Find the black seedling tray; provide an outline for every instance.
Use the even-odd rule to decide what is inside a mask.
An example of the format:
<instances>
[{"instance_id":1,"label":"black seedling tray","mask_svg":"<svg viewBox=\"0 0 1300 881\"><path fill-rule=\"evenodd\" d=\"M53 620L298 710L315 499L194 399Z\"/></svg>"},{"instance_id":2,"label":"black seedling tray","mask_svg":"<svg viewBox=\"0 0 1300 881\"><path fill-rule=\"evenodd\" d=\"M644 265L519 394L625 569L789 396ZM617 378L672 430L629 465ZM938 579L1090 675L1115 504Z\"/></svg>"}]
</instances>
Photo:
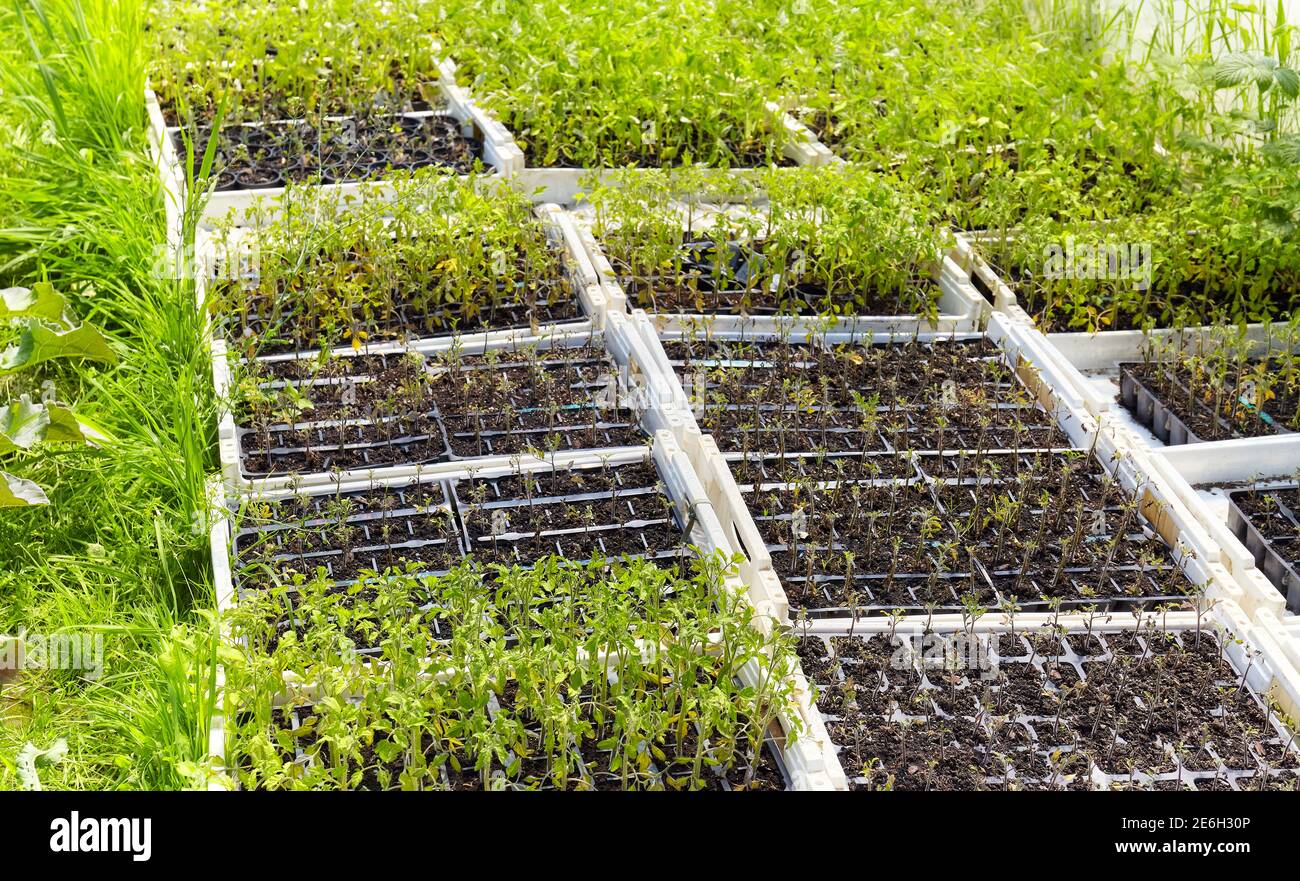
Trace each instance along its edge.
<instances>
[{"instance_id":1,"label":"black seedling tray","mask_svg":"<svg viewBox=\"0 0 1300 881\"><path fill-rule=\"evenodd\" d=\"M289 385L314 402L307 414L326 418L254 428L243 413L237 429L241 475L248 478L469 460L485 456L516 456L532 451L557 452L641 445L646 435L636 414L609 395L619 369L605 351L589 348L543 350L537 362L514 360L508 352L492 362L479 355L463 355L457 373L467 385L447 383L448 369L429 359L417 368L406 354L338 356L326 364L333 372L315 379L296 378L292 365L317 364L316 356L255 362L272 377L258 386L272 395ZM399 406L395 396L414 383L415 393ZM345 408L341 401L350 388L356 403ZM508 394L496 383L514 375ZM537 386L538 370L555 386ZM557 355L572 352L571 361ZM329 417L346 413L348 420ZM494 399L499 392L510 400Z\"/></svg>"},{"instance_id":2,"label":"black seedling tray","mask_svg":"<svg viewBox=\"0 0 1300 881\"><path fill-rule=\"evenodd\" d=\"M401 279L392 293L393 307L383 315L369 316L366 321L370 345L385 340L416 340L443 335L522 330L584 319L585 315L580 295L574 286L575 268L563 242L546 235L546 244L558 261L554 276L527 267L526 280L516 281L511 288L503 278L495 282L495 295L479 297L472 305L475 310L410 305L419 294L415 279ZM260 278L255 262L251 270L241 265L236 272L225 266L212 281L215 297L233 299L242 306L222 318L222 330L228 340L246 356L282 355L319 348L317 337L322 335L317 328L303 327L295 312L276 307L275 295L255 288ZM311 277L312 259L308 258L301 278L308 286L316 281ZM237 291L228 290L230 285L239 286ZM347 338L333 342L347 343Z\"/></svg>"},{"instance_id":3,"label":"black seedling tray","mask_svg":"<svg viewBox=\"0 0 1300 881\"><path fill-rule=\"evenodd\" d=\"M221 126L214 170L217 192L284 187L287 183L317 179L326 184L372 179L394 171L442 165L462 174L470 172L483 155L482 141L462 135L460 124L453 116L440 113L326 118L318 123L305 120L280 120ZM212 129L208 125L193 132L195 175L199 174ZM186 156L184 136L179 129L170 134L178 156Z\"/></svg>"},{"instance_id":4,"label":"black seedling tray","mask_svg":"<svg viewBox=\"0 0 1300 881\"><path fill-rule=\"evenodd\" d=\"M821 284L800 282L781 288L779 302L770 286L755 286L749 280L767 273L767 259L762 252L761 243L719 242L707 239L683 240L680 248L681 270L679 275L633 275L629 266L618 260L611 261L619 283L634 306L662 314L707 314L717 316L815 316L824 314L828 302L843 302L844 296L834 296ZM887 296L859 311L863 314L897 314L905 306ZM930 279L918 279L915 284L918 289L931 291L937 301L939 293L937 283Z\"/></svg>"},{"instance_id":5,"label":"black seedling tray","mask_svg":"<svg viewBox=\"0 0 1300 881\"><path fill-rule=\"evenodd\" d=\"M651 461L610 464L589 463L497 477L472 477L342 492L321 492L271 501L252 501L244 512L246 525L237 530L233 544L234 568L240 590L266 586L259 581L290 569L309 576L322 566L335 584L351 584L362 570L381 571L390 566L435 559L439 564L422 571L441 575L470 553L478 562L528 566L553 553L573 561L626 556L665 560L688 551L687 529ZM332 537L341 523L354 532L350 560Z\"/></svg>"},{"instance_id":6,"label":"black seedling tray","mask_svg":"<svg viewBox=\"0 0 1300 881\"><path fill-rule=\"evenodd\" d=\"M525 723L522 740L529 743L528 757L521 756L513 750L508 750L501 764L515 769L512 777L498 767L492 774L492 779L507 790L513 789L544 790L554 789L547 776L546 749L536 726ZM612 751L595 749L586 754L580 754L574 744L565 747L574 761L574 770L584 787L594 791L622 789L620 774L594 770L592 766L609 767ZM447 790L466 791L482 789L482 781L466 755L458 755L457 759L461 769L457 771L450 762L444 762L437 769L442 784ZM768 732L761 755L762 770L789 789L792 783L774 732ZM310 704L279 710L276 719L282 729L293 731L304 728L317 711ZM500 694L493 692L480 710L495 719L511 710L509 693L514 683L509 683ZM712 790L730 791L736 788L722 771L721 763L712 760L710 748L705 745L706 771L713 773ZM646 755L647 762L643 772L660 782L662 789L671 791L672 787L667 781L668 770L661 768L663 761L653 755ZM312 760L308 749L317 739L315 734L294 737L293 759L305 764ZM357 789L376 790L381 788L379 776L372 767L364 770ZM393 780L398 780L404 768L400 757L388 766ZM742 779L748 768L737 755L737 764L730 770L733 776ZM593 700L590 694L579 694L573 698L588 704Z\"/></svg>"},{"instance_id":7,"label":"black seedling tray","mask_svg":"<svg viewBox=\"0 0 1300 881\"><path fill-rule=\"evenodd\" d=\"M693 552L688 537L690 524L684 524L650 460L610 464L596 463L487 478L472 477L335 493L329 492L249 503L232 545L234 585L241 596L278 585L287 586L277 624L281 632L304 627L295 612L294 572L311 579L321 567L335 589L354 589L366 572L381 573L390 566L419 575L441 575L468 556L478 564L528 568L552 554L580 564L595 559L639 558L684 566ZM430 616L434 637L444 638L446 624ZM337 535L340 524L354 533L346 541ZM418 606L431 608L431 598L414 597ZM373 653L377 648L363 646L358 650Z\"/></svg>"},{"instance_id":8,"label":"black seedling tray","mask_svg":"<svg viewBox=\"0 0 1300 881\"><path fill-rule=\"evenodd\" d=\"M586 562L594 558L613 559L625 556L657 560L688 556L688 524L683 524L652 464L634 463L627 465L590 464L498 478L474 478L455 481L452 489L467 549L479 561L529 567L545 556L556 555L571 561ZM531 492L524 492L523 479L532 481Z\"/></svg>"},{"instance_id":9,"label":"black seedling tray","mask_svg":"<svg viewBox=\"0 0 1300 881\"><path fill-rule=\"evenodd\" d=\"M1300 561L1278 551L1277 546L1283 541L1300 542L1300 511L1284 502L1275 490L1296 492L1300 485L1291 485L1254 490L1235 490L1228 493L1229 505L1228 524L1255 557L1256 564L1286 598L1289 611L1300 614ZM1240 507L1239 499L1253 495L1271 496L1277 500L1277 512L1285 525L1279 524L1280 531L1269 528L1269 524L1260 524Z\"/></svg>"},{"instance_id":10,"label":"black seedling tray","mask_svg":"<svg viewBox=\"0 0 1300 881\"><path fill-rule=\"evenodd\" d=\"M512 299L481 304L481 310L472 316L460 314L454 316L418 309L409 304L398 304L375 328L383 333L379 337L372 328L370 343L379 338L416 339L452 334L467 334L502 331L515 331L579 320L585 317L579 296L565 277L551 281L534 279L530 283L539 284L541 289L532 293L537 297L532 303ZM277 335L295 327L297 322L294 313L283 313L273 322L260 316L258 306L268 301L267 295L253 294L246 297L250 307L246 321L234 315L224 321L226 336L237 343L246 331L257 338L257 355L280 355L295 352L301 347L282 342ZM504 283L498 283L498 291L504 294Z\"/></svg>"},{"instance_id":11,"label":"black seedling tray","mask_svg":"<svg viewBox=\"0 0 1300 881\"><path fill-rule=\"evenodd\" d=\"M1200 437L1173 409L1168 406L1133 373L1129 364L1120 364L1120 400L1124 407L1129 410L1140 424L1150 429L1154 435L1164 443L1171 446L1202 442L1206 439ZM1199 399L1191 401L1198 412L1213 420L1231 439L1257 435L1246 435ZM1265 414L1261 413L1258 421L1269 428L1263 435L1292 433L1288 429L1276 423ZM1177 379L1173 380L1183 392L1188 391ZM1193 396L1186 394L1182 399L1186 401Z\"/></svg>"},{"instance_id":12,"label":"black seedling tray","mask_svg":"<svg viewBox=\"0 0 1300 881\"><path fill-rule=\"evenodd\" d=\"M895 460L911 464L914 474L893 480L856 479L827 470L824 458L811 467L806 456L788 468L810 473L817 488L812 504L806 494L810 485L763 479L763 500L756 500L752 472L760 463L769 478L781 476L772 459L749 463L737 480L793 607L809 618L885 615L899 609L914 615L925 611L932 602L935 611L956 612L963 608L962 596L973 596L983 608L997 608L1014 596L1020 611L1048 611L1052 604L1046 596L1058 597L1061 610L1094 608L1109 611L1153 608L1159 605L1187 606L1187 595L1167 592L1162 578L1173 576L1173 564L1162 541L1134 519L1120 538L1110 528L1094 533L1090 514L1076 546L1072 546L1073 518L1062 514L1052 531L1044 534L1048 544L1024 571L992 538L958 540L958 514L947 507L955 492L983 492L982 510L994 497L1016 488L1011 477L932 478L926 469L938 456L914 455ZM892 578L888 570L893 550L884 526L875 538L859 534L848 544L835 535L800 541L794 535L796 505L804 509L810 537L829 511L840 521L846 510L863 510L875 495L889 494L894 518L926 510L942 525L930 539L916 538L900 547ZM855 554L853 580L860 597L854 606L842 594L845 578L845 550ZM1033 522L1050 515L1030 499L1021 515ZM1100 508L1106 524L1122 523L1120 510L1110 504ZM1083 451L1039 451L1058 460L1064 456L1087 457ZM1015 462L1034 454L1023 452L992 455ZM1057 576L1054 560L1068 549L1070 558ZM908 560L924 559L925 571L908 569ZM1084 564L1090 546L1096 548L1097 565ZM959 552L955 559L942 556L945 544ZM1158 547L1158 564L1143 552ZM1100 574L1106 552L1112 555L1103 578ZM857 467L861 457L843 457Z\"/></svg>"},{"instance_id":13,"label":"black seedling tray","mask_svg":"<svg viewBox=\"0 0 1300 881\"><path fill-rule=\"evenodd\" d=\"M723 453L763 454L800 452L867 453L899 450L1030 449L1061 447L1069 443L1054 418L1033 401L1002 362L997 347L979 338L946 338L927 343L886 343L842 349L783 343L715 340L666 342L670 364L692 394L701 380L707 384L705 401L695 404L702 430L713 434ZM978 380L950 388L951 400L943 401L948 363L965 363ZM717 369L744 373L734 388L747 400L716 400L724 387L711 373ZM815 396L793 401L781 378L793 372L816 378L802 387ZM860 356L868 347L873 358L890 354L888 366L877 377ZM880 394L874 406L865 412L863 401L852 400L845 387L864 396ZM977 411L969 403L973 399L982 402ZM860 366L864 375L851 375ZM701 379L698 371L711 371Z\"/></svg>"},{"instance_id":14,"label":"black seedling tray","mask_svg":"<svg viewBox=\"0 0 1300 881\"><path fill-rule=\"evenodd\" d=\"M350 426L338 421L271 426L272 447L250 450L249 439L261 436L257 429L239 428L237 435L240 447L241 475L246 478L286 475L305 472L329 472L335 470L362 470L405 464L415 465L451 461L452 457L444 425L435 407L418 415L423 431L402 430L390 437L370 439L363 434L364 428L392 424L394 420L359 420ZM266 461L268 457L277 464L258 470L250 469L246 464L251 461ZM303 461L301 467L292 467L277 463ZM288 442L286 438L298 438L298 443ZM347 437L340 442L340 431ZM310 436L310 446L304 443Z\"/></svg>"},{"instance_id":15,"label":"black seedling tray","mask_svg":"<svg viewBox=\"0 0 1300 881\"><path fill-rule=\"evenodd\" d=\"M452 495L446 482L431 482L400 487L384 487L340 493L323 493L265 502L253 501L245 511L245 520L267 520L237 529L232 547L236 588L254 590L260 578L290 569L309 576L322 566L335 584L350 584L364 570L379 571L403 561L431 563L426 571L434 575L446 572L464 556L463 538L451 504ZM341 522L356 533L350 560L331 538Z\"/></svg>"},{"instance_id":16,"label":"black seedling tray","mask_svg":"<svg viewBox=\"0 0 1300 881\"><path fill-rule=\"evenodd\" d=\"M1121 366L1120 398L1123 404L1141 425L1149 428L1155 436L1167 445L1178 445L1201 442L1201 438L1184 423L1182 419L1164 405L1161 400L1130 372L1127 366ZM1216 422L1231 430L1226 421L1215 415Z\"/></svg>"}]
</instances>

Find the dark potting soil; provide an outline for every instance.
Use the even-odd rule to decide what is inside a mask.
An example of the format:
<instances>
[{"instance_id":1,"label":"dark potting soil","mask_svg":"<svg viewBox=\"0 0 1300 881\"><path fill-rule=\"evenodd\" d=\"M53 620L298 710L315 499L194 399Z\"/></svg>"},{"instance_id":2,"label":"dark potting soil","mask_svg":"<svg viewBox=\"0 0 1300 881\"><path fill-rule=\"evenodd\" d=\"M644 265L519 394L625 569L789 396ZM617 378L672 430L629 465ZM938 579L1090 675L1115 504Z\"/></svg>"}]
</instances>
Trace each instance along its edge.
<instances>
[{"instance_id":1,"label":"dark potting soil","mask_svg":"<svg viewBox=\"0 0 1300 881\"><path fill-rule=\"evenodd\" d=\"M1271 436L1283 429L1300 429L1300 388L1287 388L1281 383L1269 390L1271 397L1257 404L1245 392L1241 383L1251 380L1249 374L1258 368L1262 359L1247 361L1242 375L1228 375L1222 383L1194 372L1193 368L1183 362L1142 362L1121 365L1143 384L1169 410L1186 424L1201 440L1208 441L1247 437ZM1281 365L1277 359L1272 359L1262 367L1270 377L1278 377Z\"/></svg>"},{"instance_id":2,"label":"dark potting soil","mask_svg":"<svg viewBox=\"0 0 1300 881\"><path fill-rule=\"evenodd\" d=\"M440 165L464 174L473 170L482 157L482 144L461 134L460 124L453 117L435 114L424 116L390 114L226 125L219 130L213 170L216 192L277 188L293 182L312 181L330 184L379 178L393 172ZM210 126L201 126L190 133L194 146L194 175L199 176L208 143L214 134ZM170 135L179 156L186 156L185 136L179 130Z\"/></svg>"},{"instance_id":3,"label":"dark potting soil","mask_svg":"<svg viewBox=\"0 0 1300 881\"><path fill-rule=\"evenodd\" d=\"M952 612L971 597L986 609L1014 600L1025 610L1043 609L1058 599L1064 609L1094 605L1101 609L1151 608L1158 604L1186 605L1188 585L1159 536L1145 528L1132 502L1113 482L1097 476L1089 459L1074 452L1045 459L1039 471L1024 470L1014 477L986 477L965 482L926 480L923 470L915 480L888 483L841 480L828 484L795 481L756 493L747 484L742 489L793 607L818 615L881 614L897 609L917 611L932 605Z\"/></svg>"},{"instance_id":4,"label":"dark potting soil","mask_svg":"<svg viewBox=\"0 0 1300 881\"><path fill-rule=\"evenodd\" d=\"M936 314L940 290L932 279L915 279L904 291L878 292L847 284L830 288L822 281L806 278L788 284L772 275L763 242L717 242L707 238L683 239L674 265L645 272L616 256L611 262L620 283L634 305L652 312L766 316L771 315L816 316L831 313L845 316L878 315Z\"/></svg>"},{"instance_id":5,"label":"dark potting soil","mask_svg":"<svg viewBox=\"0 0 1300 881\"><path fill-rule=\"evenodd\" d=\"M1058 598L1064 607L1148 608L1160 603L1185 604L1186 583L1162 542L1145 528L1133 507L1084 451L1070 450L1068 437L1022 387L993 344L979 338L885 345L833 347L706 340L668 343L669 357L694 396L701 427L713 434L731 465L794 607L816 616L924 609L929 603L951 612L968 597L987 607L1014 599L1026 608L1043 608ZM698 388L707 390L701 407Z\"/></svg>"},{"instance_id":6,"label":"dark potting soil","mask_svg":"<svg viewBox=\"0 0 1300 881\"><path fill-rule=\"evenodd\" d=\"M411 354L336 357L322 363L318 358L252 363L265 399L256 405L243 401L236 411L242 467L249 476L429 463L482 456L523 454L531 450L558 451L637 445L645 438L635 414L616 397L618 367L602 348L588 346L478 355L452 354L426 360Z\"/></svg>"},{"instance_id":7,"label":"dark potting soil","mask_svg":"<svg viewBox=\"0 0 1300 881\"><path fill-rule=\"evenodd\" d=\"M803 667L818 688L817 704L854 788L910 790L1033 789L1296 789L1300 764L1293 736L1232 668L1213 633L1147 631L1064 635L1064 639L1030 640L1028 634L977 635L973 643L964 633L943 642L878 635L836 638L804 637L798 646Z\"/></svg>"},{"instance_id":8,"label":"dark potting soil","mask_svg":"<svg viewBox=\"0 0 1300 881\"><path fill-rule=\"evenodd\" d=\"M1186 606L1188 585L1162 540L1146 528L1122 490L1078 465L1078 455L1036 473L1024 472L1019 478L965 483L925 482L867 483L841 482L819 487L803 482L757 493L742 487L793 607L808 610L813 616L840 615L850 608L864 616L934 605L951 612L972 596L986 609L1014 599L1023 609L1045 609L1050 600L1060 599L1063 607L1152 608L1158 604Z\"/></svg>"}]
</instances>

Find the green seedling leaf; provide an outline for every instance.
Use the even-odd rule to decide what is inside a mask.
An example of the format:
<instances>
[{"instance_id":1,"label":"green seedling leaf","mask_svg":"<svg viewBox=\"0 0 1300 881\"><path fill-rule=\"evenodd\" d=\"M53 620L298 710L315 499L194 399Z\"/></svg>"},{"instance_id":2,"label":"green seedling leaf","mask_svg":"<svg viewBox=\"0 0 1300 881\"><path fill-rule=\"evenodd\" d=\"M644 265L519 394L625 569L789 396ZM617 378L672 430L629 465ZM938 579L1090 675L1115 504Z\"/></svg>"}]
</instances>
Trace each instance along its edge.
<instances>
[{"instance_id":1,"label":"green seedling leaf","mask_svg":"<svg viewBox=\"0 0 1300 881\"><path fill-rule=\"evenodd\" d=\"M1300 95L1300 74L1290 68L1280 67L1273 71L1273 78L1277 88L1285 95L1290 98L1294 98Z\"/></svg>"},{"instance_id":2,"label":"green seedling leaf","mask_svg":"<svg viewBox=\"0 0 1300 881\"><path fill-rule=\"evenodd\" d=\"M403 752L402 747L388 740L376 742L374 748L376 753L382 762L386 763L391 763Z\"/></svg>"},{"instance_id":3,"label":"green seedling leaf","mask_svg":"<svg viewBox=\"0 0 1300 881\"><path fill-rule=\"evenodd\" d=\"M39 323L33 323L25 330L17 343L8 347L0 356L0 374L13 372L46 361L58 358L81 358L113 364L117 362L118 357L109 346L107 339L95 328L89 325L82 325L71 330L61 331Z\"/></svg>"},{"instance_id":4,"label":"green seedling leaf","mask_svg":"<svg viewBox=\"0 0 1300 881\"><path fill-rule=\"evenodd\" d=\"M1300 135L1290 134L1265 144L1263 148L1265 153L1280 160L1294 164L1300 164Z\"/></svg>"},{"instance_id":5,"label":"green seedling leaf","mask_svg":"<svg viewBox=\"0 0 1300 881\"><path fill-rule=\"evenodd\" d=\"M68 408L58 404L51 403L46 405L49 421L45 436L46 442L71 442L80 443L92 440L95 432L82 424L73 412Z\"/></svg>"},{"instance_id":6,"label":"green seedling leaf","mask_svg":"<svg viewBox=\"0 0 1300 881\"><path fill-rule=\"evenodd\" d=\"M1213 80L1217 89L1230 88L1253 82L1263 93L1274 87L1286 96L1293 98L1300 94L1300 76L1293 69L1282 66L1275 57L1255 52L1241 52L1227 54L1213 67Z\"/></svg>"},{"instance_id":7,"label":"green seedling leaf","mask_svg":"<svg viewBox=\"0 0 1300 881\"><path fill-rule=\"evenodd\" d=\"M31 481L11 475L6 472L0 472L0 508L13 507L23 507L49 504L48 498L44 492L38 485Z\"/></svg>"},{"instance_id":8,"label":"green seedling leaf","mask_svg":"<svg viewBox=\"0 0 1300 881\"><path fill-rule=\"evenodd\" d=\"M67 305L66 298L55 291L52 285L47 282L37 283L32 289L20 287L7 288L0 291L0 318L35 318L53 321L62 321Z\"/></svg>"}]
</instances>

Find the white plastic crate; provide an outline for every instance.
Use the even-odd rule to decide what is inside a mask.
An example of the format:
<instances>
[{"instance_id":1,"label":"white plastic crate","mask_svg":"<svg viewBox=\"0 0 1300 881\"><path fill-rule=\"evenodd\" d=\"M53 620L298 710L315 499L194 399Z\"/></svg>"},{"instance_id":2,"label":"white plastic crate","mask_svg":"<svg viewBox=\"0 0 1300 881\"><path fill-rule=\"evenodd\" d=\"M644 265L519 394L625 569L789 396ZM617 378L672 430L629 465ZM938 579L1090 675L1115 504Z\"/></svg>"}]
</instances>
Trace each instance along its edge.
<instances>
[{"instance_id":1,"label":"white plastic crate","mask_svg":"<svg viewBox=\"0 0 1300 881\"><path fill-rule=\"evenodd\" d=\"M459 122L462 134L475 137L481 143L484 166L502 176L516 175L523 167L523 154L504 127L482 110L463 89L449 89L439 80L438 85L446 102L446 111L416 111L402 115L414 118L448 114ZM182 211L185 204L187 178L183 157L176 149L171 136L179 127L167 125L153 89L146 88L145 101L149 124L148 140L157 164L168 210ZM260 198L272 203L283 195L284 187L212 192L205 202L200 222L204 226L229 218L242 225L250 207ZM321 189L347 196L391 198L392 187L380 181L361 181L323 185Z\"/></svg>"},{"instance_id":2,"label":"white plastic crate","mask_svg":"<svg viewBox=\"0 0 1300 881\"><path fill-rule=\"evenodd\" d=\"M980 254L976 246L981 242L998 240L999 236L993 233L966 232L957 234L955 244L949 254L970 280L976 280L989 291L995 310L1006 315L1018 323L1032 326L1034 322L1019 304L1015 293Z\"/></svg>"},{"instance_id":3,"label":"white plastic crate","mask_svg":"<svg viewBox=\"0 0 1300 881\"><path fill-rule=\"evenodd\" d=\"M229 629L224 622L224 615L233 607L235 600L231 567L231 517L222 480L214 476L207 483L209 548L213 569L213 585L221 640L230 643ZM213 703L214 710L209 729L208 752L218 770L225 771L226 749L226 703L224 690L225 676L223 665L218 664L215 676ZM208 791L223 791L230 787L224 784L229 777L212 779L208 786Z\"/></svg>"},{"instance_id":4,"label":"white plastic crate","mask_svg":"<svg viewBox=\"0 0 1300 881\"><path fill-rule=\"evenodd\" d=\"M1105 428L1100 430L1072 385L1062 378L1062 372L1040 332L997 313L991 317L987 337L1001 348L1023 384L1055 419L1075 448L1091 451L1096 461L1138 500L1141 514L1172 550L1175 561L1208 598L1243 601L1243 591L1219 560L1218 546L1158 470L1122 435ZM694 417L691 404L659 341L660 337L644 316L636 311L631 322L659 365L654 381L669 413L666 422L688 455L709 496L730 544L747 556L742 570L753 603L787 624L790 620L789 602L765 544L726 461L711 437L702 433ZM900 339L887 334L863 335L832 333L819 337L831 344L871 341L880 343ZM739 339L742 335L720 330L712 338ZM917 339L943 341L951 335L921 334ZM675 331L662 334L665 339L678 339L688 334ZM809 334L792 334L791 341L807 341Z\"/></svg>"},{"instance_id":5,"label":"white plastic crate","mask_svg":"<svg viewBox=\"0 0 1300 881\"><path fill-rule=\"evenodd\" d=\"M280 500L300 494L327 495L388 486L394 487L471 478L487 479L515 473L548 471L557 466L550 461L522 459L514 462L461 468L457 473L424 474L413 477L352 478L296 490L267 482L250 486L237 495L225 497L218 485L213 488L213 524L210 535L219 612L228 611L237 600L231 564L231 541L241 499ZM652 459L669 496L674 502L681 522L691 524L690 542L702 555L733 554L710 503L687 458L668 431L657 432L650 447L625 448L613 454L590 457L578 466L594 469ZM793 704L778 714L777 723L781 730L781 757L795 789L842 789L847 786L828 748L828 739L819 715L812 708L810 689L804 679L796 677ZM211 756L220 763L225 759L225 717L235 710L220 701L210 737ZM721 588L738 596L745 596L744 584L734 575L727 578ZM753 625L769 633L772 620L757 613ZM752 664L740 674L751 679L760 675L756 664ZM287 681L286 685L299 692L305 684ZM802 733L791 741L786 736L797 727Z\"/></svg>"},{"instance_id":6,"label":"white plastic crate","mask_svg":"<svg viewBox=\"0 0 1300 881\"><path fill-rule=\"evenodd\" d=\"M1284 668L1290 681L1300 688L1300 616L1291 616L1281 617L1268 610L1260 610L1253 617L1258 630L1262 632L1261 641L1266 642L1275 647L1280 666ZM1300 704L1292 704L1290 711L1295 718L1300 719Z\"/></svg>"},{"instance_id":7,"label":"white plastic crate","mask_svg":"<svg viewBox=\"0 0 1300 881\"><path fill-rule=\"evenodd\" d=\"M1019 371L1021 380L1029 387L1038 389L1040 403L1054 413L1077 447L1093 450L1094 458L1139 500L1139 508L1149 527L1161 536L1188 579L1210 599L1241 604L1245 596L1220 559L1220 547L1146 451L1134 443L1130 432L1104 415L1099 418L1091 413L1077 385L1072 365L1060 358L1043 334L1013 318L997 315L990 323L990 337L994 327L1006 327L1018 356L1031 369ZM1085 429L1077 434L1070 426Z\"/></svg>"},{"instance_id":8,"label":"white plastic crate","mask_svg":"<svg viewBox=\"0 0 1300 881\"><path fill-rule=\"evenodd\" d=\"M1150 343L1181 342L1184 348L1194 349L1200 341L1212 339L1211 335L1223 328L1202 327L1177 330L1076 332L1047 334L1047 338L1093 415L1106 418L1112 424L1126 428L1136 442L1150 448L1162 448L1166 444L1121 403L1120 364L1142 361L1144 351ZM1246 327L1246 339L1252 350L1262 351L1267 345L1271 329L1259 323ZM1269 437L1235 439L1232 443L1250 446L1270 438ZM1273 332L1275 349L1279 343L1277 333Z\"/></svg>"},{"instance_id":9,"label":"white plastic crate","mask_svg":"<svg viewBox=\"0 0 1300 881\"><path fill-rule=\"evenodd\" d=\"M1119 402L1119 363L1140 361L1149 336L1139 331L1110 332L1049 334L1045 337L1062 377L1076 388L1086 407L1120 448L1142 461L1184 515L1195 523L1185 531L1188 541L1202 560L1220 564L1235 582L1240 603L1250 613L1265 609L1281 615L1286 603L1281 593L1257 567L1253 555L1229 528L1227 490L1254 480L1275 481L1293 479L1300 466L1300 435L1284 434L1167 446ZM1158 339L1180 339L1191 346L1215 328L1194 328L1181 331L1161 330L1151 332ZM1247 339L1257 347L1265 346L1269 331L1260 324L1247 327Z\"/></svg>"},{"instance_id":10,"label":"white plastic crate","mask_svg":"<svg viewBox=\"0 0 1300 881\"><path fill-rule=\"evenodd\" d=\"M885 333L895 334L967 332L981 330L992 309L970 282L969 276L952 258L951 252L936 255L931 277L939 288L938 313L933 319L916 315L868 315L834 318L783 316L717 316L668 312L647 313L657 330L668 333L706 325L713 331L742 333L748 336L781 336L793 333L816 333L835 332L852 334ZM628 297L620 284L616 273L591 228L593 217L589 211L580 209L571 213L581 241L613 308L626 308ZM737 206L700 204L692 206L680 205L685 230L689 212L692 230L707 231L718 213L744 210Z\"/></svg>"},{"instance_id":11,"label":"white plastic crate","mask_svg":"<svg viewBox=\"0 0 1300 881\"><path fill-rule=\"evenodd\" d=\"M1086 332L1053 332L1045 335L1060 377L1075 389L1092 415L1126 436L1126 442L1149 448L1163 447L1167 444L1121 403L1121 363L1141 361L1144 349L1152 341L1164 343L1177 342L1186 348L1194 348L1222 327L1202 327ZM981 242L998 240L1002 235L995 232L972 232L957 234L957 244L950 253L953 260L992 293L995 309L1017 324L1033 328L1035 321L1019 305L1014 292L980 255L977 246ZM1254 351L1266 350L1271 335L1274 350L1279 346L1281 338L1277 330L1262 324L1251 324L1246 327L1245 339ZM1243 438L1233 442L1248 445L1268 438ZM1005 237L1013 238L1016 231L1010 230Z\"/></svg>"}]
</instances>

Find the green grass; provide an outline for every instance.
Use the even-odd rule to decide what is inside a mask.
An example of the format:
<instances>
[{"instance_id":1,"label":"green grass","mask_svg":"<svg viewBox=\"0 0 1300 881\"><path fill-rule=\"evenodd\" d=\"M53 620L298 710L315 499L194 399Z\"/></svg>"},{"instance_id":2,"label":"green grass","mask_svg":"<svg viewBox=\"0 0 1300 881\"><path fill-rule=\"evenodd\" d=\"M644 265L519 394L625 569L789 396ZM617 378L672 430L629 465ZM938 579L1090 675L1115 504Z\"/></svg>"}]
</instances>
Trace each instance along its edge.
<instances>
[{"instance_id":1,"label":"green grass","mask_svg":"<svg viewBox=\"0 0 1300 881\"><path fill-rule=\"evenodd\" d=\"M41 768L43 785L54 788L174 788L185 784L184 770L206 752L211 689L206 684L214 652L213 629L201 612L212 606L206 538L201 527L205 476L213 466L213 405L208 362L192 285L169 278L158 245L166 239L161 193L145 149L143 3L111 0L24 0L0 13L0 88L0 287L47 280L69 295L79 315L106 331L122 358L111 369L67 362L0 384L5 401L53 381L59 398L109 431L114 439L97 449L56 449L5 464L6 469L46 486L51 505L0 516L0 633L102 632L106 672L95 682L69 671L28 671L0 693L0 788L16 787L13 758L28 740L41 749L64 737L71 748L65 762Z\"/></svg>"}]
</instances>

